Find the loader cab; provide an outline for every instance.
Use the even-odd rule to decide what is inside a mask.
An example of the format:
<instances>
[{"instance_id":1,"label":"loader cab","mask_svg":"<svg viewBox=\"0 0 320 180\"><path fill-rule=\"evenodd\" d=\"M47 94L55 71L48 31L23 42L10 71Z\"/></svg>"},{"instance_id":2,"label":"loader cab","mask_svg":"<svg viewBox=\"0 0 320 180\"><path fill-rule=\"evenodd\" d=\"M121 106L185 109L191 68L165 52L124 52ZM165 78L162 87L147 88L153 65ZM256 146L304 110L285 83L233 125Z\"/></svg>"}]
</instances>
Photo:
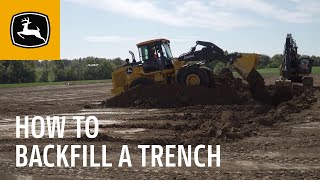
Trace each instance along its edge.
<instances>
[{"instance_id":1,"label":"loader cab","mask_svg":"<svg viewBox=\"0 0 320 180\"><path fill-rule=\"evenodd\" d=\"M142 62L143 70L146 72L150 72L173 68L172 60L173 58L170 47L170 41L166 39L157 39L153 40L147 41L137 44L137 45L139 52L140 59Z\"/></svg>"}]
</instances>

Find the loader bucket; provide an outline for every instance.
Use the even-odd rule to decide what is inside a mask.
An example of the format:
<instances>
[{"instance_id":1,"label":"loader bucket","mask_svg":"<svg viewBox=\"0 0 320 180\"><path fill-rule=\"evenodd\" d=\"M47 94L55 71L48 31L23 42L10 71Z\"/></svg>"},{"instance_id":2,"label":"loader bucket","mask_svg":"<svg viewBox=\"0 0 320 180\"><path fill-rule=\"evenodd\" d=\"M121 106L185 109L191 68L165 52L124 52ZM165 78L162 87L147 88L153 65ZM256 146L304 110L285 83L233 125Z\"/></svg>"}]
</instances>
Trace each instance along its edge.
<instances>
[{"instance_id":1,"label":"loader bucket","mask_svg":"<svg viewBox=\"0 0 320 180\"><path fill-rule=\"evenodd\" d=\"M236 59L233 64L234 69L243 77L243 79L247 80L249 74L254 70L256 70L257 64L258 66L259 56L255 54L251 54L249 55L244 55L240 58Z\"/></svg>"}]
</instances>

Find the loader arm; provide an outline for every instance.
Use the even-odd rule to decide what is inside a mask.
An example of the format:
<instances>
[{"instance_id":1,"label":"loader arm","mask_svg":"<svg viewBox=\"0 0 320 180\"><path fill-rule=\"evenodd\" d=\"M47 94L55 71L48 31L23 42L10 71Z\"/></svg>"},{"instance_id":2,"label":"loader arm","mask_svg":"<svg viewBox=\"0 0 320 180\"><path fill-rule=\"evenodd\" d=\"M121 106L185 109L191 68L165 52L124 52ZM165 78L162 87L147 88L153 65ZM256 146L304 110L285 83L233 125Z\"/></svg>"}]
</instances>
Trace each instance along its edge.
<instances>
[{"instance_id":1,"label":"loader arm","mask_svg":"<svg viewBox=\"0 0 320 180\"><path fill-rule=\"evenodd\" d=\"M187 53L180 55L178 59L181 61L191 62L198 61L205 61L203 62L209 63L213 61L220 60L226 63L228 61L227 57L222 49L216 45L210 42L201 41L197 41L195 46L191 48L191 50ZM200 50L196 50L197 46L202 46L204 47Z\"/></svg>"},{"instance_id":2,"label":"loader arm","mask_svg":"<svg viewBox=\"0 0 320 180\"><path fill-rule=\"evenodd\" d=\"M246 81L249 74L256 69L258 62L259 57L255 54L250 54L244 55L237 53L230 54L226 55L224 51L219 47L213 43L209 42L201 41L197 41L195 46L191 48L190 52L181 55L178 59L178 60L186 63L189 62L199 61L205 63L205 64L210 63L214 61L220 61L224 63L227 63L233 66L237 73L239 73ZM196 51L196 47L200 45L204 47L200 50Z\"/></svg>"}]
</instances>

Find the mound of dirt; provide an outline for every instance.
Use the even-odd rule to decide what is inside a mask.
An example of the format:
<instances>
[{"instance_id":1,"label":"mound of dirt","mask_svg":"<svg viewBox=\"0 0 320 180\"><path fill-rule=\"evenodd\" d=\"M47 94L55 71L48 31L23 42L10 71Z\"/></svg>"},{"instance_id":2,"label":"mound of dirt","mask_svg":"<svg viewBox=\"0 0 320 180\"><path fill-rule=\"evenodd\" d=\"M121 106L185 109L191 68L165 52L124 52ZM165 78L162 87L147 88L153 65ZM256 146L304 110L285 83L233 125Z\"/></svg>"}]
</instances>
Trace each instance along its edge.
<instances>
[{"instance_id":1,"label":"mound of dirt","mask_svg":"<svg viewBox=\"0 0 320 180\"><path fill-rule=\"evenodd\" d=\"M289 88L277 88L274 86L268 86L268 88L265 84L264 79L261 74L256 71L252 71L249 75L247 79L248 83L249 83L250 91L254 99L264 104L277 105L283 102L291 100L296 94L300 95L302 93L301 92L298 85L296 88L293 88L293 92L294 93L290 92Z\"/></svg>"},{"instance_id":2,"label":"mound of dirt","mask_svg":"<svg viewBox=\"0 0 320 180\"><path fill-rule=\"evenodd\" d=\"M173 84L167 85L159 84L148 86L140 86L132 89L120 95L107 100L102 103L104 106L111 107L129 107L152 108L166 108L186 106L199 105L199 104L206 105L218 105L241 104L247 103L250 99L250 97L247 84L242 83L241 79L230 76L224 76L220 75L215 77L215 81L212 88L198 87L187 87L181 86L177 84Z\"/></svg>"},{"instance_id":3,"label":"mound of dirt","mask_svg":"<svg viewBox=\"0 0 320 180\"><path fill-rule=\"evenodd\" d=\"M147 125L137 124L130 124L124 128L137 128L173 130L176 136L165 136L156 140L152 139L145 139L156 144L166 143L167 142L179 144L197 144L218 143L222 141L233 141L258 134L262 127L269 127L279 122L284 122L292 120L291 115L299 112L310 107L310 104L318 100L314 96L315 88L307 88L297 85L293 85L293 93L289 93L285 89L279 91L275 85L266 86L262 77L258 72L254 72L248 76L248 84L244 83L241 79L233 77L231 71L223 71L223 73L214 77L215 82L212 84L212 88L196 87L192 88L188 88L177 85L158 85L138 87L132 89L127 92L103 102L104 106L111 107L129 107L152 108L173 108L174 111L184 113L182 114L172 114L165 116L161 115L147 118L148 119L157 120L168 119L176 123L170 123L162 124L155 123ZM122 127L125 125L112 125L116 127ZM146 143L144 139L141 143Z\"/></svg>"},{"instance_id":4,"label":"mound of dirt","mask_svg":"<svg viewBox=\"0 0 320 180\"><path fill-rule=\"evenodd\" d=\"M211 142L226 141L230 141L244 138L250 136L254 134L260 124L259 120L253 120L257 115L256 110L262 108L267 111L271 109L267 107L255 106L251 106L245 107L245 106L241 109L236 109L232 110L232 107L227 107L223 108L224 110L219 113L212 115L212 118L208 118L202 119L197 122L196 123L193 128L188 129L187 132L182 134L183 144L199 144Z\"/></svg>"},{"instance_id":5,"label":"mound of dirt","mask_svg":"<svg viewBox=\"0 0 320 180\"><path fill-rule=\"evenodd\" d=\"M278 89L274 86L266 86L263 77L256 71L251 72L247 78L248 84L244 83L241 78L234 78L230 70L225 69L218 75L214 76L214 81L211 85L211 88L201 87L186 87L175 84L165 85L167 84L159 84L147 86L139 86L117 96L102 102L102 106L107 107L127 107L150 108L168 108L199 105L211 105L256 104L277 105L283 102L289 101L296 96L300 96L304 90L299 86L295 86L293 93L288 92L287 89Z\"/></svg>"},{"instance_id":6,"label":"mound of dirt","mask_svg":"<svg viewBox=\"0 0 320 180\"><path fill-rule=\"evenodd\" d=\"M235 107L233 106L229 107L227 106L220 107L221 112L209 113L211 112L210 107L202 108L206 110L200 111L201 112L206 113L206 116L197 120L193 126L185 127L186 132L182 134L183 144L198 144L211 142L227 141L231 141L254 135L263 127L267 126L268 127L273 126L275 123L291 121L290 115L294 113L299 113L303 110L308 108L318 100L314 96L315 89L305 89L300 86L294 86L295 92L292 99L281 103L276 106L270 105L244 105ZM218 107L211 107L215 109Z\"/></svg>"}]
</instances>

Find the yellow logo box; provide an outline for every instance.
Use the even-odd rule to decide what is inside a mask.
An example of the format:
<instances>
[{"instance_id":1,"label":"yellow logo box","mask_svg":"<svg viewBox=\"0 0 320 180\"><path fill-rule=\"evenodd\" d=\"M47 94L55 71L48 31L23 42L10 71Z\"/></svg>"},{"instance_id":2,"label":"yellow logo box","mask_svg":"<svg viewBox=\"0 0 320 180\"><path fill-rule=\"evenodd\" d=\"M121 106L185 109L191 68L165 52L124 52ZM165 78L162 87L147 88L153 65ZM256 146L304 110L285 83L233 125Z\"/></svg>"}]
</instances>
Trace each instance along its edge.
<instances>
[{"instance_id":1,"label":"yellow logo box","mask_svg":"<svg viewBox=\"0 0 320 180\"><path fill-rule=\"evenodd\" d=\"M0 60L60 60L60 0L0 0Z\"/></svg>"}]
</instances>

